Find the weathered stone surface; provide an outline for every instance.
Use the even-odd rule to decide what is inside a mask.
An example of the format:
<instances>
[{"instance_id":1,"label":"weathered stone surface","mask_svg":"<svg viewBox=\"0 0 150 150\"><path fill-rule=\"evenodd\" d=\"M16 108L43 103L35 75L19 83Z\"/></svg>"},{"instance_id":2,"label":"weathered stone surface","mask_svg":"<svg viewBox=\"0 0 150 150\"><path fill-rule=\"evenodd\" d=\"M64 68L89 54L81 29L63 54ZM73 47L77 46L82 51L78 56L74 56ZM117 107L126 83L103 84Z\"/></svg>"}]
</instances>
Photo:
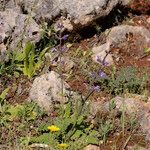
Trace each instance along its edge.
<instances>
[{"instance_id":1,"label":"weathered stone surface","mask_svg":"<svg viewBox=\"0 0 150 150\"><path fill-rule=\"evenodd\" d=\"M18 5L20 0L0 0L0 11L5 11L7 9L12 9L16 12L20 13L21 11L21 7Z\"/></svg>"},{"instance_id":2,"label":"weathered stone surface","mask_svg":"<svg viewBox=\"0 0 150 150\"><path fill-rule=\"evenodd\" d=\"M116 106L115 109L119 110L121 111L124 107L125 112L130 116L135 115L133 114L137 115L139 124L140 124L140 127L144 134L145 132L146 136L146 140L150 141L150 102L144 102L144 100L141 96L137 97L139 96L128 98L129 97L125 98L124 98L117 96L118 97L113 98L113 100ZM109 103L111 102L107 102L104 104L105 110L109 111Z\"/></svg>"},{"instance_id":3,"label":"weathered stone surface","mask_svg":"<svg viewBox=\"0 0 150 150\"><path fill-rule=\"evenodd\" d=\"M58 61L62 61L64 67L64 71L66 71L66 72L72 69L75 65L75 63L68 57L62 57L61 60Z\"/></svg>"},{"instance_id":4,"label":"weathered stone surface","mask_svg":"<svg viewBox=\"0 0 150 150\"><path fill-rule=\"evenodd\" d=\"M52 71L51 72L40 76L35 79L33 83L32 87L30 91L29 98L29 100L32 100L36 102L47 111L51 111L53 106L53 104L60 103L66 103L68 100L68 96L70 93L71 92L68 84L64 82L56 72Z\"/></svg>"},{"instance_id":5,"label":"weathered stone surface","mask_svg":"<svg viewBox=\"0 0 150 150\"><path fill-rule=\"evenodd\" d=\"M146 148L136 145L132 146L127 146L127 150L148 150Z\"/></svg>"},{"instance_id":6,"label":"weathered stone surface","mask_svg":"<svg viewBox=\"0 0 150 150\"><path fill-rule=\"evenodd\" d=\"M17 49L17 48L21 49L25 46L26 42L30 40L30 41L34 42L34 43L39 41L41 36L40 35L40 29L38 24L30 17L29 16L18 13L11 9L7 9L6 11L1 11L0 14L0 43L3 43L7 38L7 45L9 42L9 49L12 50ZM4 52L3 55L4 57ZM21 42L21 46L20 44Z\"/></svg>"},{"instance_id":7,"label":"weathered stone surface","mask_svg":"<svg viewBox=\"0 0 150 150\"><path fill-rule=\"evenodd\" d=\"M1 44L0 45L0 62L3 61L7 61L8 60L8 56L6 54L6 47L3 43Z\"/></svg>"},{"instance_id":8,"label":"weathered stone surface","mask_svg":"<svg viewBox=\"0 0 150 150\"><path fill-rule=\"evenodd\" d=\"M103 62L104 59L106 63L107 61L108 65L110 65L114 64L113 58L111 54L107 54L108 51L109 53L109 47L110 47L109 43L108 43L98 46L92 48L93 55L92 56L93 60L96 62ZM99 59L101 60L98 60Z\"/></svg>"},{"instance_id":9,"label":"weathered stone surface","mask_svg":"<svg viewBox=\"0 0 150 150\"><path fill-rule=\"evenodd\" d=\"M90 144L90 145L87 146L83 149L86 150L100 150L100 148L98 146Z\"/></svg>"},{"instance_id":10,"label":"weathered stone surface","mask_svg":"<svg viewBox=\"0 0 150 150\"><path fill-rule=\"evenodd\" d=\"M88 0L81 0L83 1L75 0L71 0L73 1L67 0L43 0L37 0L35 3L34 0L25 0L21 2L23 3L22 4L27 11L30 12L32 9L32 16L37 20L39 20L41 18L45 19L47 18L51 20L53 17L57 17L61 12L68 15L70 19L70 21L77 25L83 25L83 26L88 24L95 19L98 18L107 16L115 6L119 4L125 5L130 1L128 0L92 0L94 1Z\"/></svg>"},{"instance_id":11,"label":"weathered stone surface","mask_svg":"<svg viewBox=\"0 0 150 150\"><path fill-rule=\"evenodd\" d=\"M124 107L125 112L130 116L136 115L140 126L141 131L146 135L145 139L148 141L150 141L150 98L148 98L142 95L133 94L129 94L124 98L118 96L114 98L108 102L104 102L107 100L103 100L95 102L92 103L90 109L91 115L94 116L100 117L101 113L102 113L104 117L104 114L108 115L110 112L110 103L111 105L113 100L113 104L116 104L112 107L114 107L111 113L112 113L116 116L118 116L123 109Z\"/></svg>"},{"instance_id":12,"label":"weathered stone surface","mask_svg":"<svg viewBox=\"0 0 150 150\"><path fill-rule=\"evenodd\" d=\"M123 43L127 41L128 40L127 35L130 34L131 34L136 37L138 36L139 37L136 42L138 48L136 50L138 51L136 52L139 56L144 54L144 48L140 46L142 46L142 45L146 48L150 47L150 31L144 27L142 26L137 26L125 25L121 25L111 28L108 32L108 30L105 32L106 36L106 43L102 44L102 45L95 47L92 48L94 54L93 55L93 60L97 62L97 56L101 56L102 60L106 55L106 52L108 52L114 47L121 46L123 49L125 45ZM108 54L107 58L106 56L106 61L107 61L111 64L113 64L113 56L112 54Z\"/></svg>"},{"instance_id":13,"label":"weathered stone surface","mask_svg":"<svg viewBox=\"0 0 150 150\"><path fill-rule=\"evenodd\" d=\"M147 20L147 21L150 25L150 16Z\"/></svg>"},{"instance_id":14,"label":"weathered stone surface","mask_svg":"<svg viewBox=\"0 0 150 150\"><path fill-rule=\"evenodd\" d=\"M110 31L107 37L107 43L111 43L110 44L115 46L117 44L121 42L123 42L128 39L126 39L126 34L132 33L134 35L138 34L142 36L144 41L145 41L145 44L146 42L148 46L150 43L150 31L144 27L140 26L123 25L122 25L114 27L110 30Z\"/></svg>"}]
</instances>

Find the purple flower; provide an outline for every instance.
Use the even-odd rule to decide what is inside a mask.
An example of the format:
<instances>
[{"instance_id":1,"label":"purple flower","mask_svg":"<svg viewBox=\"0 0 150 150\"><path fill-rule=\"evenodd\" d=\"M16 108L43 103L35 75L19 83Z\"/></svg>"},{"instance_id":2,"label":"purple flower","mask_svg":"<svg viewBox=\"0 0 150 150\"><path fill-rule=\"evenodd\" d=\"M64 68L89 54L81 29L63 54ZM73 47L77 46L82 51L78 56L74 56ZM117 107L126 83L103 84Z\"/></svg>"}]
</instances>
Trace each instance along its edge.
<instances>
[{"instance_id":1,"label":"purple flower","mask_svg":"<svg viewBox=\"0 0 150 150\"><path fill-rule=\"evenodd\" d=\"M64 27L62 23L58 23L57 27L62 30Z\"/></svg>"},{"instance_id":2,"label":"purple flower","mask_svg":"<svg viewBox=\"0 0 150 150\"><path fill-rule=\"evenodd\" d=\"M107 66L109 64L106 60L105 58L102 63L103 63L104 66Z\"/></svg>"},{"instance_id":3,"label":"purple flower","mask_svg":"<svg viewBox=\"0 0 150 150\"><path fill-rule=\"evenodd\" d=\"M100 86L97 85L93 87L93 90L99 92L100 90Z\"/></svg>"},{"instance_id":4,"label":"purple flower","mask_svg":"<svg viewBox=\"0 0 150 150\"><path fill-rule=\"evenodd\" d=\"M67 46L64 45L63 48L62 46L60 50L63 52L67 51L68 50Z\"/></svg>"},{"instance_id":5,"label":"purple flower","mask_svg":"<svg viewBox=\"0 0 150 150\"><path fill-rule=\"evenodd\" d=\"M101 70L98 72L98 75L101 77L106 77L107 76L106 73Z\"/></svg>"},{"instance_id":6,"label":"purple flower","mask_svg":"<svg viewBox=\"0 0 150 150\"><path fill-rule=\"evenodd\" d=\"M54 47L52 48L51 49L52 52L56 52L58 50Z\"/></svg>"},{"instance_id":7,"label":"purple flower","mask_svg":"<svg viewBox=\"0 0 150 150\"><path fill-rule=\"evenodd\" d=\"M96 77L96 73L94 72L89 72L89 75L94 78Z\"/></svg>"},{"instance_id":8,"label":"purple flower","mask_svg":"<svg viewBox=\"0 0 150 150\"><path fill-rule=\"evenodd\" d=\"M100 62L101 62L101 57L99 56L97 56L97 61Z\"/></svg>"},{"instance_id":9,"label":"purple flower","mask_svg":"<svg viewBox=\"0 0 150 150\"><path fill-rule=\"evenodd\" d=\"M100 62L105 66L107 66L109 64L106 60L106 59L105 57L102 61L100 56L97 56L97 61Z\"/></svg>"},{"instance_id":10,"label":"purple flower","mask_svg":"<svg viewBox=\"0 0 150 150\"><path fill-rule=\"evenodd\" d=\"M60 63L63 65L65 65L65 61L61 60Z\"/></svg>"},{"instance_id":11,"label":"purple flower","mask_svg":"<svg viewBox=\"0 0 150 150\"><path fill-rule=\"evenodd\" d=\"M69 35L65 35L61 38L64 40L66 40L67 39Z\"/></svg>"}]
</instances>

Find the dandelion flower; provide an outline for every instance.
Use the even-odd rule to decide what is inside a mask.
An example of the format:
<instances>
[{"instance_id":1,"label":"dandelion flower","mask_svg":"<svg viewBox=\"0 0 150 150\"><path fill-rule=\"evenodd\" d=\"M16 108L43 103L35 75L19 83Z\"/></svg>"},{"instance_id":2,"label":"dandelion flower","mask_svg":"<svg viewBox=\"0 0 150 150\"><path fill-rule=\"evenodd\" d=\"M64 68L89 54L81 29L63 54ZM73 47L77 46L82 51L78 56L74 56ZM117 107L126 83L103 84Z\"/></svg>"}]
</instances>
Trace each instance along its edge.
<instances>
[{"instance_id":1,"label":"dandelion flower","mask_svg":"<svg viewBox=\"0 0 150 150\"><path fill-rule=\"evenodd\" d=\"M48 129L52 132L56 132L60 130L60 128L54 125L50 125L52 126L48 126Z\"/></svg>"},{"instance_id":2,"label":"dandelion flower","mask_svg":"<svg viewBox=\"0 0 150 150\"><path fill-rule=\"evenodd\" d=\"M62 144L58 144L58 147L61 148L67 148L69 146L65 143L60 143Z\"/></svg>"},{"instance_id":3,"label":"dandelion flower","mask_svg":"<svg viewBox=\"0 0 150 150\"><path fill-rule=\"evenodd\" d=\"M35 117L37 116L37 113L34 111L32 111L32 116Z\"/></svg>"}]
</instances>

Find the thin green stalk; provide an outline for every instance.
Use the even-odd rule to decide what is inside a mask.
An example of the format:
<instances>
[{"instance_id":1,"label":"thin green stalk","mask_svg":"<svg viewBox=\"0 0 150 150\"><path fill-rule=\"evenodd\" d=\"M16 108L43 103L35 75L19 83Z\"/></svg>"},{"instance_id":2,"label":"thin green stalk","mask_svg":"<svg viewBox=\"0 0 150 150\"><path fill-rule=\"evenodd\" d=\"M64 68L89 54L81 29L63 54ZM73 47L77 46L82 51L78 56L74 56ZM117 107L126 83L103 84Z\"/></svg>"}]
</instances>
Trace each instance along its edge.
<instances>
[{"instance_id":1,"label":"thin green stalk","mask_svg":"<svg viewBox=\"0 0 150 150\"><path fill-rule=\"evenodd\" d=\"M123 101L122 113L121 120L122 131L122 135L124 138L124 134L125 132L124 133L125 129L125 103L123 99Z\"/></svg>"},{"instance_id":2,"label":"thin green stalk","mask_svg":"<svg viewBox=\"0 0 150 150\"><path fill-rule=\"evenodd\" d=\"M94 90L93 90L86 96L85 100L81 95L81 103L79 106L77 101L76 103L75 112L75 114L74 112L75 116L75 117L73 125L71 129L70 130L71 132L67 139L67 140L73 135L76 130L74 129L77 124L78 119L82 112L83 108L85 104L85 103L94 92Z\"/></svg>"}]
</instances>

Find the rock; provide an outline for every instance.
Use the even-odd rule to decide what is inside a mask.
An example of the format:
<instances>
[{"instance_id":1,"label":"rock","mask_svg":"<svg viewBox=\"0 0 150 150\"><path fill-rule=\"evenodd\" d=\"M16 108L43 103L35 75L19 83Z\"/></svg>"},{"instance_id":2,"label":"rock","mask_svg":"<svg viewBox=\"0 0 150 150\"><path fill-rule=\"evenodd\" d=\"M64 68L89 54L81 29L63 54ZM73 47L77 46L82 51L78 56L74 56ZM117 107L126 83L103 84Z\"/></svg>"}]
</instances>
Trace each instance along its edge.
<instances>
[{"instance_id":1,"label":"rock","mask_svg":"<svg viewBox=\"0 0 150 150\"><path fill-rule=\"evenodd\" d=\"M70 70L74 67L75 64L74 63L70 58L66 56L67 57L62 57L61 60L64 64L64 71L66 71L66 72Z\"/></svg>"},{"instance_id":2,"label":"rock","mask_svg":"<svg viewBox=\"0 0 150 150\"><path fill-rule=\"evenodd\" d=\"M97 62L101 62L102 63L104 59L106 63L107 61L107 65L113 65L114 63L113 59L111 54L107 53L109 54L106 53L109 52L109 44L107 43L104 44L100 46L97 46L92 48L93 55L92 56L93 61Z\"/></svg>"},{"instance_id":3,"label":"rock","mask_svg":"<svg viewBox=\"0 0 150 150\"><path fill-rule=\"evenodd\" d=\"M88 25L90 23L95 19L104 17L108 15L114 7L115 7L120 4L125 5L127 5L129 1L130 0L92 0L94 1L88 0L81 0L83 1L75 0L71 0L73 1L67 0L46 0L48 1L38 0L35 4L34 0L23 0L21 1L24 8L27 12L31 12L32 9L32 15L37 21L41 19L47 19L52 20L52 18L55 18L62 13L62 15L69 17L71 22L75 25L82 26Z\"/></svg>"},{"instance_id":4,"label":"rock","mask_svg":"<svg viewBox=\"0 0 150 150\"><path fill-rule=\"evenodd\" d=\"M7 53L6 47L2 42L0 45L0 62L3 61L8 61L9 58L8 57L6 53Z\"/></svg>"},{"instance_id":5,"label":"rock","mask_svg":"<svg viewBox=\"0 0 150 150\"><path fill-rule=\"evenodd\" d=\"M2 2L0 5L0 10L12 9L16 12L25 12L32 16L36 21L40 22L43 20L47 20L51 21L52 19L57 17L59 16L63 16L62 22L64 26L65 27L69 30L73 30L73 27L76 28L87 26L89 24L94 20L98 18L102 18L106 16L118 5L127 5L129 2L129 0L92 0L94 1L88 0L81 0L83 1L74 0L70 1L70 0L43 0L9 0Z\"/></svg>"},{"instance_id":6,"label":"rock","mask_svg":"<svg viewBox=\"0 0 150 150\"><path fill-rule=\"evenodd\" d=\"M144 101L143 97L141 96L132 97L128 98L129 97L125 98L123 98L118 96L114 98L109 102L107 102L104 104L105 110L109 111L109 105L112 100L114 102L116 107L114 108L117 109L119 111L121 111L124 106L124 108L125 112L130 116L135 115L137 116L139 124L140 124L140 127L144 134L145 132L146 136L146 140L150 141L150 102L144 102ZM141 100L143 99L143 101Z\"/></svg>"},{"instance_id":7,"label":"rock","mask_svg":"<svg viewBox=\"0 0 150 150\"><path fill-rule=\"evenodd\" d=\"M5 11L7 9L13 9L15 13L16 12L21 13L22 12L21 8L18 4L20 0L2 0L2 2L0 4L0 11Z\"/></svg>"},{"instance_id":8,"label":"rock","mask_svg":"<svg viewBox=\"0 0 150 150\"><path fill-rule=\"evenodd\" d=\"M60 57L54 61L53 59L54 59L51 53L50 52L46 52L48 53L45 53L45 59L46 57L47 61L50 61L52 66L59 67L63 67L63 72L66 72L71 70L75 65L75 63L73 62L74 61L69 58L71 57L65 56Z\"/></svg>"},{"instance_id":9,"label":"rock","mask_svg":"<svg viewBox=\"0 0 150 150\"><path fill-rule=\"evenodd\" d=\"M93 102L89 105L91 106L90 109L90 113L94 116L100 111L103 109L103 105L101 101L97 101L99 102Z\"/></svg>"},{"instance_id":10,"label":"rock","mask_svg":"<svg viewBox=\"0 0 150 150\"><path fill-rule=\"evenodd\" d=\"M55 24L56 27L54 28L58 28L58 24L61 24L65 27L63 28L69 30L67 31L72 31L73 29L73 24L72 26L70 17L66 17L68 18L61 16L57 22Z\"/></svg>"},{"instance_id":11,"label":"rock","mask_svg":"<svg viewBox=\"0 0 150 150\"><path fill-rule=\"evenodd\" d=\"M110 43L111 45L116 46L118 43L123 42L127 40L126 36L127 34L132 33L134 35L138 34L142 36L144 41L145 41L145 44L146 42L148 46L150 43L150 31L144 27L140 26L123 25L122 25L114 27L110 30L110 31L107 37L106 43Z\"/></svg>"},{"instance_id":12,"label":"rock","mask_svg":"<svg viewBox=\"0 0 150 150\"><path fill-rule=\"evenodd\" d=\"M127 150L147 150L149 149L136 145L132 146L127 146Z\"/></svg>"},{"instance_id":13,"label":"rock","mask_svg":"<svg viewBox=\"0 0 150 150\"><path fill-rule=\"evenodd\" d=\"M139 0L141 1L135 0L131 0L133 1L130 1L129 5L128 5L130 9L131 9L142 14L145 13L149 13L150 9L150 1L148 0Z\"/></svg>"},{"instance_id":14,"label":"rock","mask_svg":"<svg viewBox=\"0 0 150 150\"><path fill-rule=\"evenodd\" d=\"M25 46L26 42L30 40L31 41L35 43L39 41L41 37L40 33L40 29L37 23L31 18L29 16L18 13L11 9L8 9L5 11L0 12L0 43L3 43L6 39L9 44L10 42L9 49L12 50L17 49L17 48L21 49ZM21 42L21 46L20 44Z\"/></svg>"},{"instance_id":15,"label":"rock","mask_svg":"<svg viewBox=\"0 0 150 150\"><path fill-rule=\"evenodd\" d=\"M129 34L133 34L133 37L138 37L138 39L136 39L136 46L137 48L135 53L139 56L142 56L144 53L144 48L146 48L150 47L150 31L144 27L142 26L138 26L124 25L121 25L114 27L110 29L111 30L105 32L106 36L106 42L103 44L99 46L95 47L92 48L94 54L93 55L93 60L97 62L97 57L100 56L102 60L106 55L106 51L108 54L106 60L110 65L113 64L113 57L114 57L118 58L119 57L114 55L109 53L113 47L117 47L121 46L123 48L125 47L126 41L128 41L127 35ZM123 44L124 42L125 44Z\"/></svg>"},{"instance_id":16,"label":"rock","mask_svg":"<svg viewBox=\"0 0 150 150\"><path fill-rule=\"evenodd\" d=\"M100 148L98 146L90 144L90 145L87 146L83 149L86 150L100 150Z\"/></svg>"},{"instance_id":17,"label":"rock","mask_svg":"<svg viewBox=\"0 0 150 150\"><path fill-rule=\"evenodd\" d=\"M30 91L29 98L29 100L32 100L36 102L43 108L47 111L51 111L53 106L53 104L60 103L66 103L68 101L68 97L67 96L71 93L69 85L60 78L59 74L53 71L50 71L52 72L40 76L36 78L35 79L33 83L32 87Z\"/></svg>"},{"instance_id":18,"label":"rock","mask_svg":"<svg viewBox=\"0 0 150 150\"><path fill-rule=\"evenodd\" d=\"M148 17L147 21L150 25L150 17Z\"/></svg>"}]
</instances>

